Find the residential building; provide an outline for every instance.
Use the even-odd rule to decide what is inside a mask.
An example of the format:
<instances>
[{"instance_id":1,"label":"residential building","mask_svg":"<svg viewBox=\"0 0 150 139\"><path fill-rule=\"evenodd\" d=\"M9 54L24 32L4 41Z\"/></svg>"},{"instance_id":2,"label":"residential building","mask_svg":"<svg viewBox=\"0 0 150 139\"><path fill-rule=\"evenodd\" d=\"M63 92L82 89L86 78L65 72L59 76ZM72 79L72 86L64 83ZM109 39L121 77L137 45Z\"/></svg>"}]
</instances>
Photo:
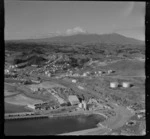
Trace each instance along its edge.
<instances>
[{"instance_id":1,"label":"residential building","mask_svg":"<svg viewBox=\"0 0 150 139\"><path fill-rule=\"evenodd\" d=\"M28 104L27 107L33 109L35 109L35 106L30 104Z\"/></svg>"},{"instance_id":2,"label":"residential building","mask_svg":"<svg viewBox=\"0 0 150 139\"><path fill-rule=\"evenodd\" d=\"M72 82L75 83L78 81L74 79L73 78Z\"/></svg>"}]
</instances>

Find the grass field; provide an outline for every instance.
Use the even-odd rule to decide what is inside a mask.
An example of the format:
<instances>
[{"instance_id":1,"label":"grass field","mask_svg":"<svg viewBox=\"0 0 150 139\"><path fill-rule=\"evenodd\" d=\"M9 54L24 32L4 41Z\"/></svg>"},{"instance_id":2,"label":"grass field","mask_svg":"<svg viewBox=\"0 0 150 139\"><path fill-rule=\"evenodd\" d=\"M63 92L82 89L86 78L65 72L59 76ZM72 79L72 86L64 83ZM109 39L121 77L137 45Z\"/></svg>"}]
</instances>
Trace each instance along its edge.
<instances>
[{"instance_id":1,"label":"grass field","mask_svg":"<svg viewBox=\"0 0 150 139\"><path fill-rule=\"evenodd\" d=\"M43 88L48 88L59 87L63 87L64 89L64 86L56 83L54 82L47 81L40 84L36 85L29 85L29 87L34 88L40 88L38 87Z\"/></svg>"},{"instance_id":2,"label":"grass field","mask_svg":"<svg viewBox=\"0 0 150 139\"><path fill-rule=\"evenodd\" d=\"M9 113L22 112L29 112L32 110L27 109L23 106L16 105L5 102L4 105L4 111L5 113Z\"/></svg>"},{"instance_id":3,"label":"grass field","mask_svg":"<svg viewBox=\"0 0 150 139\"><path fill-rule=\"evenodd\" d=\"M5 97L17 95L19 93L17 92L11 92L7 90L6 91L5 89L4 94Z\"/></svg>"},{"instance_id":4,"label":"grass field","mask_svg":"<svg viewBox=\"0 0 150 139\"><path fill-rule=\"evenodd\" d=\"M10 103L15 105L19 105L24 106L30 104L32 105L38 103L42 103L43 101L35 99L32 99L21 94L11 97L7 97L5 98L5 102Z\"/></svg>"},{"instance_id":5,"label":"grass field","mask_svg":"<svg viewBox=\"0 0 150 139\"><path fill-rule=\"evenodd\" d=\"M121 60L123 61L119 61L115 63L110 64L106 66L100 67L103 69L110 69L115 70L118 75L129 76L145 76L145 63L144 61L134 60Z\"/></svg>"},{"instance_id":6,"label":"grass field","mask_svg":"<svg viewBox=\"0 0 150 139\"><path fill-rule=\"evenodd\" d=\"M5 92L4 90L4 96L6 97L19 94L20 93L17 89L17 87L9 84L5 83L4 88Z\"/></svg>"}]
</instances>

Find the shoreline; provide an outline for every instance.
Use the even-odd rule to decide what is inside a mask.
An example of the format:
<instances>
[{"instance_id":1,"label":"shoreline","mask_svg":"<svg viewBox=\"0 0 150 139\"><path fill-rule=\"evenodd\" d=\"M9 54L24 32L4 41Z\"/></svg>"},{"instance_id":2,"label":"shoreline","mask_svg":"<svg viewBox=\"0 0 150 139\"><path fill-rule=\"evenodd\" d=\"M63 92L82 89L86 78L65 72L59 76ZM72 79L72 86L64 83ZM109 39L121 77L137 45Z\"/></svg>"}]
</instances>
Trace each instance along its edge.
<instances>
[{"instance_id":1,"label":"shoreline","mask_svg":"<svg viewBox=\"0 0 150 139\"><path fill-rule=\"evenodd\" d=\"M134 116L134 113L133 113L129 110L123 107L119 107L119 106L114 104L113 102L112 104L114 107L116 112L116 116L114 116L102 122L100 122L96 125L98 126L97 128L93 128L91 129L78 131L66 133L60 134L58 135L102 135L106 134L111 131L113 130L111 129L116 129L124 125L124 123L126 123L130 118L130 117Z\"/></svg>"},{"instance_id":2,"label":"shoreline","mask_svg":"<svg viewBox=\"0 0 150 139\"><path fill-rule=\"evenodd\" d=\"M101 124L101 122L100 122L97 124L97 127L83 130L75 131L67 133L57 134L60 135L79 135L77 136L82 135L96 135L95 132L99 132L99 135L102 135L106 133L106 132L110 132L111 130L111 129L106 127ZM98 126L99 124L102 126Z\"/></svg>"},{"instance_id":3,"label":"shoreline","mask_svg":"<svg viewBox=\"0 0 150 139\"><path fill-rule=\"evenodd\" d=\"M43 117L41 116L46 116L48 118L58 118L67 117L80 116L84 116L82 115L86 116L93 115L103 116L100 118L104 118L108 117L103 114L91 112L81 112L83 113L79 112L71 112L73 113L69 113L57 114L51 114L53 115L47 114L43 115L42 113L42 115L38 115L40 118L40 116ZM9 119L13 120L14 117L14 120L19 119L26 119L24 118L30 119L30 116L25 115L21 115L19 116L14 114L24 114L27 112L22 112L18 113L6 113L6 115L16 115L11 117L6 116L5 119ZM37 116L37 115L35 115L31 117ZM105 118L103 121L106 120Z\"/></svg>"}]
</instances>

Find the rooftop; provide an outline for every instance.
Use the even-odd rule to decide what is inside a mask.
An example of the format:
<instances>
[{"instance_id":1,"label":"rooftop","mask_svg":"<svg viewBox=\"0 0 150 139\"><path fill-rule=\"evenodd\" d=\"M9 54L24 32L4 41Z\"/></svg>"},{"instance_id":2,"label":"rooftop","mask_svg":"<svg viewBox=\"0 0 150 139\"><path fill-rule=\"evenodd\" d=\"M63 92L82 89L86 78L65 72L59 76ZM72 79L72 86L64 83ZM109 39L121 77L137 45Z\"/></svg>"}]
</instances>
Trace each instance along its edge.
<instances>
[{"instance_id":1,"label":"rooftop","mask_svg":"<svg viewBox=\"0 0 150 139\"><path fill-rule=\"evenodd\" d=\"M71 101L78 101L79 103L79 100L76 95L69 95L68 99Z\"/></svg>"}]
</instances>

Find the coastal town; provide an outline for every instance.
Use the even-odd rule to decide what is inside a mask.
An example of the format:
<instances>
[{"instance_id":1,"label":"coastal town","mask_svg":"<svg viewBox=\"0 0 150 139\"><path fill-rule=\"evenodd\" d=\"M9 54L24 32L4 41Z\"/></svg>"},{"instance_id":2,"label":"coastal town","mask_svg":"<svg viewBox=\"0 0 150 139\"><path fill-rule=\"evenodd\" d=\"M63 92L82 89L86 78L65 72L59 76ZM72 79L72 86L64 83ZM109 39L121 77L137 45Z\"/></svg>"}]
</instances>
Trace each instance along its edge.
<instances>
[{"instance_id":1,"label":"coastal town","mask_svg":"<svg viewBox=\"0 0 150 139\"><path fill-rule=\"evenodd\" d=\"M18 105L23 106L29 112L13 113L5 113L5 119L8 120L19 119L46 118L81 115L89 115L93 114L98 115L102 117L104 122L101 122L97 125L99 130L103 127L105 132L111 132L110 130L118 128L129 122L130 117L137 116L138 121L145 118L145 109L143 104L139 106L132 102L132 104L124 104L125 100L120 100L117 96L112 94L112 93L132 91L133 92L138 86L134 79L130 80L120 76L120 77L115 78L118 71L114 69L108 68L103 68L107 65L118 63L123 60L114 60L110 62L102 62L90 60L86 65L86 67L82 67L79 71L79 68L74 69L70 69L69 61L66 65L68 66L64 71L64 64L58 64L63 58L61 56L50 64L47 62L44 66L40 67L39 65L33 65L23 68L16 64L14 65L7 63L5 69L5 102L10 103L14 105ZM94 67L93 63L95 64L96 68L88 69L84 70L88 66ZM137 61L135 57L134 59L129 59L128 61ZM120 122L115 122L119 117L121 118ZM126 95L121 94L123 99ZM101 67L100 70L97 67ZM108 92L110 94L107 96ZM126 58L124 61L127 61ZM143 130L140 132L144 132Z\"/></svg>"},{"instance_id":2,"label":"coastal town","mask_svg":"<svg viewBox=\"0 0 150 139\"><path fill-rule=\"evenodd\" d=\"M143 136L147 135L146 128L146 89L146 59L145 36L144 32L145 26L145 12L143 9L146 7L145 2L107 2L69 1L65 2L61 1L13 1L5 0L5 13L5 26L4 41L5 45L4 64L4 136L27 136L56 135L60 136L69 135L100 135Z\"/></svg>"}]
</instances>

